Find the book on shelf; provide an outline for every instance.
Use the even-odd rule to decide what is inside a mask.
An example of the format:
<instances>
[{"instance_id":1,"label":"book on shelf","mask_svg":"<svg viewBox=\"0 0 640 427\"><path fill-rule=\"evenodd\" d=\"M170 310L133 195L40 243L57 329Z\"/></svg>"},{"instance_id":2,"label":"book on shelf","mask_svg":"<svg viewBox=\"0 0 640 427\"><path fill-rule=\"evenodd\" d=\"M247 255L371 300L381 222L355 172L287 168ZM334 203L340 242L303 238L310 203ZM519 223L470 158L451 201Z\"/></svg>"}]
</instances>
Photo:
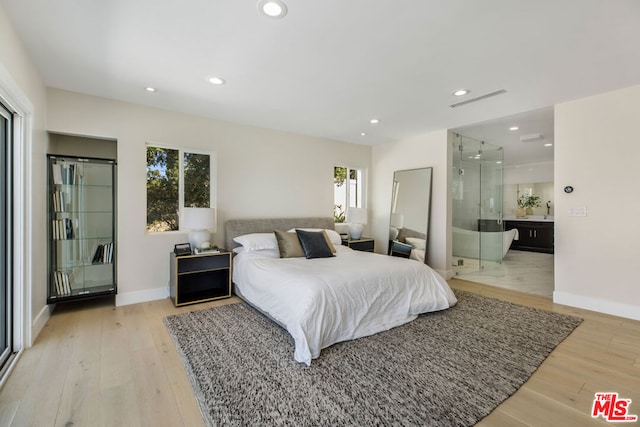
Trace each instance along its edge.
<instances>
[{"instance_id":1,"label":"book on shelf","mask_svg":"<svg viewBox=\"0 0 640 427\"><path fill-rule=\"evenodd\" d=\"M96 249L96 250L92 259L92 264L107 264L113 262L113 242L107 242L109 243L99 244Z\"/></svg>"},{"instance_id":2,"label":"book on shelf","mask_svg":"<svg viewBox=\"0 0 640 427\"><path fill-rule=\"evenodd\" d=\"M195 248L194 251L195 254L202 254L219 253L221 252L219 248Z\"/></svg>"},{"instance_id":3,"label":"book on shelf","mask_svg":"<svg viewBox=\"0 0 640 427\"><path fill-rule=\"evenodd\" d=\"M54 184L62 184L62 171L61 166L63 165L57 163L52 165L52 172Z\"/></svg>"},{"instance_id":4,"label":"book on shelf","mask_svg":"<svg viewBox=\"0 0 640 427\"><path fill-rule=\"evenodd\" d=\"M54 240L69 240L75 238L75 231L72 219L68 218L64 218L55 220L57 219L52 220L52 236Z\"/></svg>"},{"instance_id":5,"label":"book on shelf","mask_svg":"<svg viewBox=\"0 0 640 427\"><path fill-rule=\"evenodd\" d=\"M52 165L52 172L54 184L72 185L76 184L77 171L76 170L76 163L56 163Z\"/></svg>"},{"instance_id":6,"label":"book on shelf","mask_svg":"<svg viewBox=\"0 0 640 427\"><path fill-rule=\"evenodd\" d=\"M54 271L53 274L54 284L57 295L67 295L71 294L71 290L70 281L69 275L65 272L59 271Z\"/></svg>"},{"instance_id":7,"label":"book on shelf","mask_svg":"<svg viewBox=\"0 0 640 427\"><path fill-rule=\"evenodd\" d=\"M65 212L66 208L66 197L64 192L62 191L54 191L52 194L52 198L53 208L54 212Z\"/></svg>"}]
</instances>

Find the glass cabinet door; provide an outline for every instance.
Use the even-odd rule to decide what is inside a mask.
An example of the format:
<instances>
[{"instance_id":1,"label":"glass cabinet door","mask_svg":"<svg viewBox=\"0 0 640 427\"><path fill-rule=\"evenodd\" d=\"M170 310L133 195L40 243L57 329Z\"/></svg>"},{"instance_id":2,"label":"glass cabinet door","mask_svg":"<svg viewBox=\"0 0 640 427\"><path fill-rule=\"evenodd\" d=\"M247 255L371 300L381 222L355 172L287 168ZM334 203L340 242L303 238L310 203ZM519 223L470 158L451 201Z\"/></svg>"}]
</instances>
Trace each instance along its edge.
<instances>
[{"instance_id":1,"label":"glass cabinet door","mask_svg":"<svg viewBox=\"0 0 640 427\"><path fill-rule=\"evenodd\" d=\"M112 160L49 156L50 205L49 226L49 302L116 293L115 271L114 188L114 172L115 162Z\"/></svg>"}]
</instances>

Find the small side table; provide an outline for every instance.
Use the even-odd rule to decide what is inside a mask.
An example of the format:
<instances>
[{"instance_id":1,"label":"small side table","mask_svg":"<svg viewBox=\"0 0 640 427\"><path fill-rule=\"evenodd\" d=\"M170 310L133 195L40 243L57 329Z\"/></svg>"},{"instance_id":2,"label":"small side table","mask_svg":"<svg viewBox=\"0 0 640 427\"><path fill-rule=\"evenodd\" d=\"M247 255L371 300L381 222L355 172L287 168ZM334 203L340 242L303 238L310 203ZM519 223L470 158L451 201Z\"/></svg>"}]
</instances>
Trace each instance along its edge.
<instances>
[{"instance_id":1,"label":"small side table","mask_svg":"<svg viewBox=\"0 0 640 427\"><path fill-rule=\"evenodd\" d=\"M394 256L406 258L410 258L412 246L395 240L390 242L389 247L390 247L390 251L389 255Z\"/></svg>"},{"instance_id":2,"label":"small side table","mask_svg":"<svg viewBox=\"0 0 640 427\"><path fill-rule=\"evenodd\" d=\"M369 252L374 252L374 247L375 243L373 238L362 237L359 239L352 239L350 238L342 239L342 245L347 246L355 250Z\"/></svg>"},{"instance_id":3,"label":"small side table","mask_svg":"<svg viewBox=\"0 0 640 427\"><path fill-rule=\"evenodd\" d=\"M221 250L221 252L182 256L178 257L171 251L170 256L170 296L175 306L184 305L231 297L231 266L232 252Z\"/></svg>"}]
</instances>

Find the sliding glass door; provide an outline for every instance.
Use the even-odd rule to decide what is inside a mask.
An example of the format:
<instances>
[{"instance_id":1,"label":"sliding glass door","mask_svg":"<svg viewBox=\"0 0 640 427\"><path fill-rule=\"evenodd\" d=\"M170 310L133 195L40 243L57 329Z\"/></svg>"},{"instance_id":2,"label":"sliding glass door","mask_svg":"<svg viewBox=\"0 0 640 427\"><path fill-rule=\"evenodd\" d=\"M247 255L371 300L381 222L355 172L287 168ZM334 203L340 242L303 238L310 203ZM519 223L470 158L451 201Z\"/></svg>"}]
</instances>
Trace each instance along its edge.
<instances>
[{"instance_id":1,"label":"sliding glass door","mask_svg":"<svg viewBox=\"0 0 640 427\"><path fill-rule=\"evenodd\" d=\"M12 153L11 149L12 143L12 113L0 103L0 370L11 356L13 350L12 335L13 326L12 321L12 266L13 262L12 255L12 185L11 181L12 171L11 165Z\"/></svg>"}]
</instances>

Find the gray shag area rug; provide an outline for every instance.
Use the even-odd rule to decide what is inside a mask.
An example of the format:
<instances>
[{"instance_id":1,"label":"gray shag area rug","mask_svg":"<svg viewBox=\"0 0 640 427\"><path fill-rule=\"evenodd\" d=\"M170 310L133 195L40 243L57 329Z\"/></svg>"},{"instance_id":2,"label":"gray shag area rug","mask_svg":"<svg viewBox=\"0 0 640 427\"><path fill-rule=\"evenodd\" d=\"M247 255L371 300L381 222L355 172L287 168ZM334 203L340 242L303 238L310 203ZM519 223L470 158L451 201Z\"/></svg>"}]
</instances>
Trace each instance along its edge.
<instances>
[{"instance_id":1,"label":"gray shag area rug","mask_svg":"<svg viewBox=\"0 0 640 427\"><path fill-rule=\"evenodd\" d=\"M245 303L233 304L165 317L164 321L177 346L207 425L290 426L368 425L471 426L487 415L525 383L554 348L580 324L580 318L539 310L456 290L459 301L455 307L444 311L421 315L413 322L372 336L337 344L323 350L308 368L293 361L293 340L286 331Z\"/></svg>"}]
</instances>

